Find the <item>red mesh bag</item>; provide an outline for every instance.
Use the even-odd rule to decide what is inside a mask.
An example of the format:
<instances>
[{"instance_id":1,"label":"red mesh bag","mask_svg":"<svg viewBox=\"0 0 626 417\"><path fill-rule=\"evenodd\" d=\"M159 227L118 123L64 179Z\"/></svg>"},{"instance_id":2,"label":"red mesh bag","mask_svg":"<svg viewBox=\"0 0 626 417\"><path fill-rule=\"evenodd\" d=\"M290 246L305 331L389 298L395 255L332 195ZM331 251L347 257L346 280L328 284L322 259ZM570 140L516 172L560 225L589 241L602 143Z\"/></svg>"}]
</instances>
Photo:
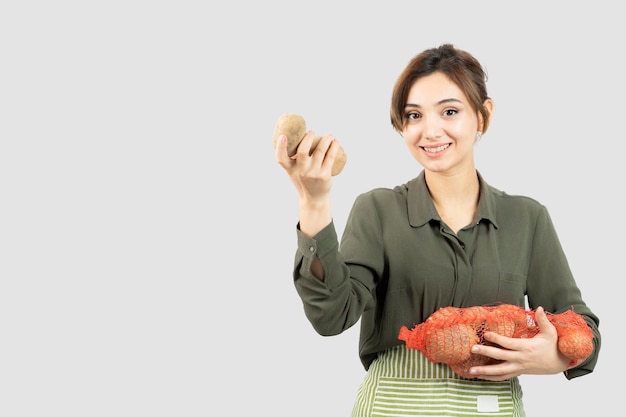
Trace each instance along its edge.
<instances>
[{"instance_id":1,"label":"red mesh bag","mask_svg":"<svg viewBox=\"0 0 626 417\"><path fill-rule=\"evenodd\" d=\"M410 329L403 325L399 332L398 338L406 343L407 348L420 350L431 362L448 364L454 372L465 378L472 378L468 372L472 366L495 364L497 360L484 356L471 353L471 347L476 344L492 345L482 337L485 331L491 331L507 337L526 338L534 337L540 330L535 322L535 312L518 306L507 304L491 306L478 306L465 308L449 307L441 308L430 316L422 323ZM593 335L584 318L571 310L558 314L547 313L548 320L555 326L558 336L558 348L563 355L575 362L586 359L593 351Z\"/></svg>"}]
</instances>

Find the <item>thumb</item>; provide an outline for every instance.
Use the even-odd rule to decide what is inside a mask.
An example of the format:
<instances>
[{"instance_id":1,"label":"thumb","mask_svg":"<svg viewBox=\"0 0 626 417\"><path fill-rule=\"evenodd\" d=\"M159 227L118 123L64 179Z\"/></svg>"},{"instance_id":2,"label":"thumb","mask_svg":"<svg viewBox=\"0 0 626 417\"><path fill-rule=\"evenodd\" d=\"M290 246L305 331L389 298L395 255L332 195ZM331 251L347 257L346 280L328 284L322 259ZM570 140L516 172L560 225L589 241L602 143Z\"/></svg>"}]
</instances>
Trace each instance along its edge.
<instances>
[{"instance_id":1,"label":"thumb","mask_svg":"<svg viewBox=\"0 0 626 417\"><path fill-rule=\"evenodd\" d=\"M556 335L556 329L548 318L544 308L540 306L536 308L535 315L535 320L539 328L540 333L546 333L551 335L552 334Z\"/></svg>"},{"instance_id":2,"label":"thumb","mask_svg":"<svg viewBox=\"0 0 626 417\"><path fill-rule=\"evenodd\" d=\"M287 147L287 140L286 136L281 134L277 138L274 144L275 150L275 156L276 160L283 168L287 169L292 161L288 154Z\"/></svg>"}]
</instances>

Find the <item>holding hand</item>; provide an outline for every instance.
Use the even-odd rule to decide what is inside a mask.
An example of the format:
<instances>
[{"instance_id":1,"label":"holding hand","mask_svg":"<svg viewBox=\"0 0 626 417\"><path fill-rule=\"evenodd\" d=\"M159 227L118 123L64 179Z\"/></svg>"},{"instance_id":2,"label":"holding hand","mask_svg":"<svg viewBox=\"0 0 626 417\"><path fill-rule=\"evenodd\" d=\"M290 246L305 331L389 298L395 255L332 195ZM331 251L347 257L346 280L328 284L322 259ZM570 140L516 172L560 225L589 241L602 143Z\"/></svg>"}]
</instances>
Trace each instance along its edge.
<instances>
[{"instance_id":1,"label":"holding hand","mask_svg":"<svg viewBox=\"0 0 626 417\"><path fill-rule=\"evenodd\" d=\"M474 345L472 349L473 353L489 357L501 362L497 364L471 367L470 373L472 377L495 381L500 381L524 374L555 374L566 370L572 367L572 361L561 353L558 348L558 336L556 328L549 320L543 308L538 306L535 313L535 320L540 332L532 338L518 338L506 337L493 332L485 332L484 337L488 342L500 346ZM583 360L578 360L573 365L577 365Z\"/></svg>"},{"instance_id":2,"label":"holding hand","mask_svg":"<svg viewBox=\"0 0 626 417\"><path fill-rule=\"evenodd\" d=\"M311 131L307 132L304 120L301 116L293 114L285 114L279 118L276 125L273 138L276 161L284 168L299 194L300 214L299 228L304 234L311 237L315 235L332 221L330 202L331 178L342 170L346 161L346 155L336 139L330 134L320 137Z\"/></svg>"}]
</instances>

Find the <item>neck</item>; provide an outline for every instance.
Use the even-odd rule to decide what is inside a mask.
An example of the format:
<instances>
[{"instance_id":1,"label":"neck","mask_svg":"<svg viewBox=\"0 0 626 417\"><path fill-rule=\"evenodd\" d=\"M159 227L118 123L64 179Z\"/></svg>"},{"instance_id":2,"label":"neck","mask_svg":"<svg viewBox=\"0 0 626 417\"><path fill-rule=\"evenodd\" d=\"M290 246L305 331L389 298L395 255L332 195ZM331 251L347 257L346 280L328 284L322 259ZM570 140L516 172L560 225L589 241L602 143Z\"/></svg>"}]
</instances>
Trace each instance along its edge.
<instances>
[{"instance_id":1,"label":"neck","mask_svg":"<svg viewBox=\"0 0 626 417\"><path fill-rule=\"evenodd\" d=\"M425 177L428 188L435 207L441 218L446 223L456 232L461 228L470 223L474 218L478 205L480 190L478 175L474 168L470 173L466 173L455 175L441 175L437 173L429 171L425 171Z\"/></svg>"},{"instance_id":2,"label":"neck","mask_svg":"<svg viewBox=\"0 0 626 417\"><path fill-rule=\"evenodd\" d=\"M473 168L471 172L467 172L453 175L443 175L430 171L425 171L425 178L431 195L434 201L440 202L453 201L464 201L477 199L480 189L477 172Z\"/></svg>"}]
</instances>

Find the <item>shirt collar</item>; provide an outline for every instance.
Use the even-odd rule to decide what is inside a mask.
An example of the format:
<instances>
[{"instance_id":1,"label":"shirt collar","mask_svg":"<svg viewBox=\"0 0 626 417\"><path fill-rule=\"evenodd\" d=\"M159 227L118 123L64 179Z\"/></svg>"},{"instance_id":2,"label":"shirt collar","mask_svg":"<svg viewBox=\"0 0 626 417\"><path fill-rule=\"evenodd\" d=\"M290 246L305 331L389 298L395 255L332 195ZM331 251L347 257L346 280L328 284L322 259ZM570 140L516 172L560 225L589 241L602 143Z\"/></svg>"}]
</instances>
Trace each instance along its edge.
<instances>
[{"instance_id":1,"label":"shirt collar","mask_svg":"<svg viewBox=\"0 0 626 417\"><path fill-rule=\"evenodd\" d=\"M425 181L425 174L423 170L419 175L407 184L407 200L409 220L410 225L414 227L420 227L432 220L442 221L436 210ZM494 191L486 182L477 170L477 175L479 180L480 192L478 207L474 223L478 223L483 220L490 221L497 230L496 215L496 208Z\"/></svg>"}]
</instances>

